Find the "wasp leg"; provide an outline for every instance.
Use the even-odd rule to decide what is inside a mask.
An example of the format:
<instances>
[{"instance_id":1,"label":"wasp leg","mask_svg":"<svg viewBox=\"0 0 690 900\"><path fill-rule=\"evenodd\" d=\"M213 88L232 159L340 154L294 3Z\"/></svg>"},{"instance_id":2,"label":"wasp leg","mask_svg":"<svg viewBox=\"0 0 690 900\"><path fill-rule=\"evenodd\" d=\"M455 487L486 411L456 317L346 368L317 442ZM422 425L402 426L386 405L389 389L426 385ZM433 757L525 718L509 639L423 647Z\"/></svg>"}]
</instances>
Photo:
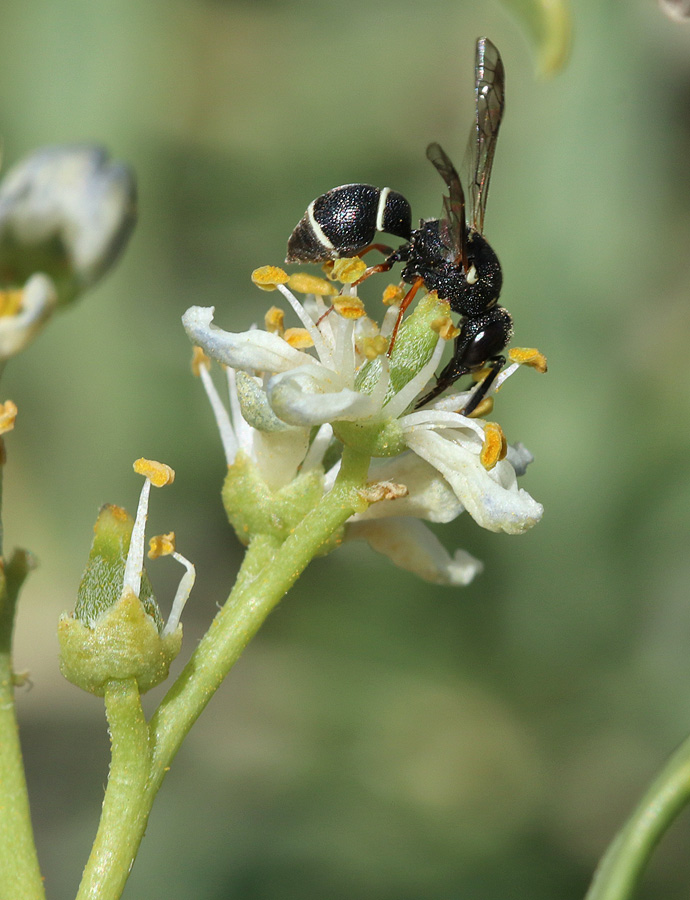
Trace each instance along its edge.
<instances>
[{"instance_id":1,"label":"wasp leg","mask_svg":"<svg viewBox=\"0 0 690 900\"><path fill-rule=\"evenodd\" d=\"M396 322L391 335L387 356L390 357L404 313L411 303L420 287L424 284L423 279L420 275L416 280L401 302Z\"/></svg>"},{"instance_id":2,"label":"wasp leg","mask_svg":"<svg viewBox=\"0 0 690 900\"><path fill-rule=\"evenodd\" d=\"M361 258L366 254L373 250L377 250L386 256L390 256L394 251L392 248L380 243L372 243L356 253L355 255Z\"/></svg>"},{"instance_id":3,"label":"wasp leg","mask_svg":"<svg viewBox=\"0 0 690 900\"><path fill-rule=\"evenodd\" d=\"M477 386L473 392L467 404L460 413L465 416L470 416L484 398L501 370L505 364L506 360L504 356L497 356L487 361L489 370L486 376Z\"/></svg>"}]
</instances>

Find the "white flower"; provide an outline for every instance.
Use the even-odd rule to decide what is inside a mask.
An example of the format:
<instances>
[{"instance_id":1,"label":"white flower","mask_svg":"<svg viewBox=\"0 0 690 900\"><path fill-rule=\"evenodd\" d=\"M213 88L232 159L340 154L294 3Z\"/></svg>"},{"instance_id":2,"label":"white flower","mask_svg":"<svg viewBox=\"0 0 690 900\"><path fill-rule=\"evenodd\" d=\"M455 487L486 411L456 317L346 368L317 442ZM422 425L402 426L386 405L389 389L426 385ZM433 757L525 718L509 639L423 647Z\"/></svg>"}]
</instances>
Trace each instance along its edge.
<instances>
[{"instance_id":1,"label":"white flower","mask_svg":"<svg viewBox=\"0 0 690 900\"><path fill-rule=\"evenodd\" d=\"M236 436L223 438L229 464L240 447L252 457L273 486L285 485L298 471L321 464L333 431L340 440L357 446L358 434L366 433L368 443L382 436L370 466L369 483L391 483L404 489L386 493L364 513L353 517L346 528L347 539L364 539L395 562L432 582L467 585L482 565L461 550L451 557L421 521L449 522L465 510L482 528L518 535L540 520L544 508L516 483L532 456L522 448L486 456L490 425L481 419L468 418L453 410L464 408L470 392L454 392L424 409L414 411L414 403L439 365L444 343L429 328L430 319L439 315L436 296L427 294L427 320L414 324L416 313L406 319L390 359L381 353L373 359L362 351L363 336L377 335L380 329L367 317L351 318L325 306L318 296L302 304L283 284L278 284L312 342L314 353L292 347L281 335L256 329L241 333L224 332L212 323L213 309L193 307L182 316L189 338L211 356L239 372L236 385L231 376L231 399L238 386L246 398L232 401L232 421L217 410L223 408L206 371L202 376L222 427ZM379 332L389 338L398 308L390 307ZM497 378L489 394L501 386L518 367L514 364ZM338 470L338 463L326 474L325 488L330 490ZM313 427L321 426L315 441L309 441ZM356 298L352 287L344 297Z\"/></svg>"}]
</instances>

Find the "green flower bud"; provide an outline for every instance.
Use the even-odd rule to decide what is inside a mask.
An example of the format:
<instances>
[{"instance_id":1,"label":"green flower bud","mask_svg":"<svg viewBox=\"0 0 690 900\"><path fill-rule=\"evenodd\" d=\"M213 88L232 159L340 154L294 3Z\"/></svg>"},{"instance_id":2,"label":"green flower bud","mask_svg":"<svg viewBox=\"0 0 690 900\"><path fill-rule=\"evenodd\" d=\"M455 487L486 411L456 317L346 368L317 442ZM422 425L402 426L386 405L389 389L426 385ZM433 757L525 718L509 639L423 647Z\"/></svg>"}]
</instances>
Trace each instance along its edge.
<instances>
[{"instance_id":1,"label":"green flower bud","mask_svg":"<svg viewBox=\"0 0 690 900\"><path fill-rule=\"evenodd\" d=\"M46 147L35 151L9 170L0 185L0 288L18 289L34 274L40 272L49 277L55 287L59 304L65 305L100 278L120 255L134 226L136 193L133 175L127 166L109 161L105 149L88 145Z\"/></svg>"},{"instance_id":2,"label":"green flower bud","mask_svg":"<svg viewBox=\"0 0 690 900\"><path fill-rule=\"evenodd\" d=\"M59 621L58 634L61 650L60 667L66 678L81 688L102 696L107 682L135 678L142 693L158 684L167 677L170 665L181 649L182 631L179 618L194 581L194 567L175 551L173 533L152 539L149 556L171 555L185 566L186 572L180 583L168 624L164 624L143 565L144 533L151 484L161 486L172 482L174 474L168 466L139 459L134 468L146 477L135 522L125 510L111 504L102 508L95 525L95 535L73 614L63 614Z\"/></svg>"}]
</instances>

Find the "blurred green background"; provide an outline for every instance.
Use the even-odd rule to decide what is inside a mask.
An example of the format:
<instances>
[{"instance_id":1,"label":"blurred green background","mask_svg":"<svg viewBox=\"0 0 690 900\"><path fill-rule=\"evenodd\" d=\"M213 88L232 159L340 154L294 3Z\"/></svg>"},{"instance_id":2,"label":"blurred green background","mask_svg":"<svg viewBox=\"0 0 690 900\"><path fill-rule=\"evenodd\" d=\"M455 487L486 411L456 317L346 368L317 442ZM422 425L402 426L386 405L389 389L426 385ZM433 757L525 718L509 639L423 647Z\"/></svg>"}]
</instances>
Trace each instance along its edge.
<instances>
[{"instance_id":1,"label":"blurred green background","mask_svg":"<svg viewBox=\"0 0 690 900\"><path fill-rule=\"evenodd\" d=\"M436 588L410 578L358 543L315 563L269 620L182 748L159 798L125 896L150 900L289 900L324 896L336 900L566 900L583 897L596 861L660 764L690 729L689 391L685 367L690 311L690 33L662 17L653 0L576 3L574 49L567 70L549 83L535 78L534 57L522 30L499 3L278 0L5 0L0 11L0 116L6 164L41 144L96 139L135 167L139 178L140 222L124 259L104 284L56 321L6 372L1 392L19 405L17 428L9 437L4 518L8 542L33 548L41 563L24 592L17 629L16 666L30 669L34 686L17 694L40 854L51 899L73 897L97 821L109 757L102 704L62 681L57 664L56 617L72 607L98 507L107 500L134 508L140 484L130 465L140 455L162 459L178 471L175 486L154 496L150 533L175 529L179 548L197 564L198 582L186 614L185 658L227 594L241 555L218 502L224 459L200 385L189 373L190 348L178 319L190 304L215 305L220 325L241 330L262 317L269 300L248 281L253 267L283 260L286 238L311 199L334 185L354 180L392 186L409 197L415 216L438 216L442 184L423 154L432 139L461 160L471 116L474 39L487 33L503 52L509 104L496 157L485 229L505 268L503 301L516 318L516 345L536 345L549 356L549 375L522 372L500 397L496 412L510 440L523 440L537 457L523 484L547 507L542 524L523 538L483 533L468 519L438 531L449 547L463 546L486 562L486 572L464 591ZM690 816L686 813L663 841L639 897L687 898L690 887ZM163 561L149 568L164 607L178 573Z\"/></svg>"}]
</instances>

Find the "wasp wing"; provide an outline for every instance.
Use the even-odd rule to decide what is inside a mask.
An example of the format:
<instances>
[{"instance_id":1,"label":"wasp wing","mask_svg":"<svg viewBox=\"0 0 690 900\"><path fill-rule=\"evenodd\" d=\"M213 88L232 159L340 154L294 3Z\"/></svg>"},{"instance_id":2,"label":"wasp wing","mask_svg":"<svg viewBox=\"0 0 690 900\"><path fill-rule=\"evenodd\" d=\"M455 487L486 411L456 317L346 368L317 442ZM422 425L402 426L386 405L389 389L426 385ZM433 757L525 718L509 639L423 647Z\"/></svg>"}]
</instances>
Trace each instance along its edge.
<instances>
[{"instance_id":1,"label":"wasp wing","mask_svg":"<svg viewBox=\"0 0 690 900\"><path fill-rule=\"evenodd\" d=\"M439 233L442 241L452 253L456 263L462 261L463 267L467 268L465 205L465 197L460 178L449 157L438 143L430 143L427 148L426 154L445 182L449 190L449 195L443 197L443 215L439 223Z\"/></svg>"},{"instance_id":2,"label":"wasp wing","mask_svg":"<svg viewBox=\"0 0 690 900\"><path fill-rule=\"evenodd\" d=\"M464 167L467 174L467 183L469 195L469 227L476 232L483 233L487 197L497 139L505 105L505 70L499 51L488 38L479 38L476 45L475 66L475 121L470 132Z\"/></svg>"}]
</instances>

